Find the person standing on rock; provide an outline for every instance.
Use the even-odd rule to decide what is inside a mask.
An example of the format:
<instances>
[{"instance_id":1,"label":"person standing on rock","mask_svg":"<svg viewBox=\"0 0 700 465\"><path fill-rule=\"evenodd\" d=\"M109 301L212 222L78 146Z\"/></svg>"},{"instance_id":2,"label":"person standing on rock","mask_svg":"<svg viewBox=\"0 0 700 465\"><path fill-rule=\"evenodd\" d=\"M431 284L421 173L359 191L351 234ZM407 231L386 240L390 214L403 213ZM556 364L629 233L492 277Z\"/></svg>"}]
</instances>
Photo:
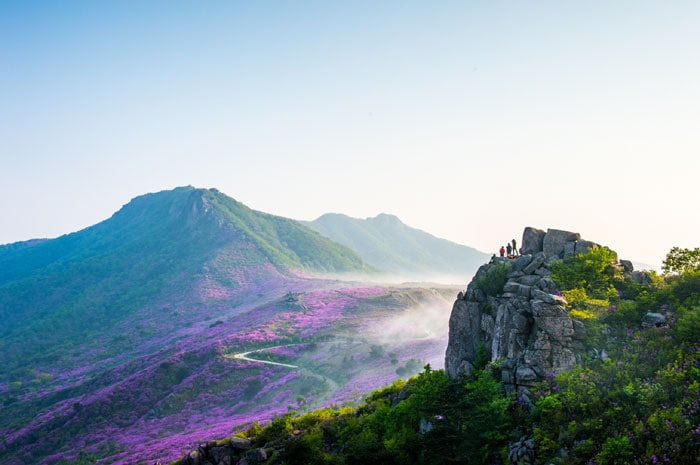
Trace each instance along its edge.
<instances>
[{"instance_id":1,"label":"person standing on rock","mask_svg":"<svg viewBox=\"0 0 700 465\"><path fill-rule=\"evenodd\" d=\"M500 255L500 257L504 257L505 251L504 247L502 245L499 251Z\"/></svg>"},{"instance_id":2,"label":"person standing on rock","mask_svg":"<svg viewBox=\"0 0 700 465\"><path fill-rule=\"evenodd\" d=\"M517 255L518 254L518 250L516 244L516 240L514 239L512 239L512 247L513 255Z\"/></svg>"},{"instance_id":3,"label":"person standing on rock","mask_svg":"<svg viewBox=\"0 0 700 465\"><path fill-rule=\"evenodd\" d=\"M506 248L507 252L507 256L510 257L511 257L512 253L512 247L510 243L507 243Z\"/></svg>"}]
</instances>

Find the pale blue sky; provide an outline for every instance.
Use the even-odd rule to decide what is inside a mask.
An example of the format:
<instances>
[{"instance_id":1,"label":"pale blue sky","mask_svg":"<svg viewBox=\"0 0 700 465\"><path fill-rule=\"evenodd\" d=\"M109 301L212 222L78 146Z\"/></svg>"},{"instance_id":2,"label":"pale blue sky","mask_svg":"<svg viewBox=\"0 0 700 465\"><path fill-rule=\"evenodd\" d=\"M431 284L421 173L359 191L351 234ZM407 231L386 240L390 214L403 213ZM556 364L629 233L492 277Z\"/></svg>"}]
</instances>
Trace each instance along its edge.
<instances>
[{"instance_id":1,"label":"pale blue sky","mask_svg":"<svg viewBox=\"0 0 700 465\"><path fill-rule=\"evenodd\" d=\"M364 218L384 211L432 234L491 252L529 226L568 229L615 248L623 257L658 265L671 246L700 247L697 180L700 169L700 1L634 1L344 2L219 2L169 1L1 2L0 12L0 243L69 233L105 219L136 195L186 185L216 188L256 209L296 219L313 219L328 211Z\"/></svg>"}]
</instances>

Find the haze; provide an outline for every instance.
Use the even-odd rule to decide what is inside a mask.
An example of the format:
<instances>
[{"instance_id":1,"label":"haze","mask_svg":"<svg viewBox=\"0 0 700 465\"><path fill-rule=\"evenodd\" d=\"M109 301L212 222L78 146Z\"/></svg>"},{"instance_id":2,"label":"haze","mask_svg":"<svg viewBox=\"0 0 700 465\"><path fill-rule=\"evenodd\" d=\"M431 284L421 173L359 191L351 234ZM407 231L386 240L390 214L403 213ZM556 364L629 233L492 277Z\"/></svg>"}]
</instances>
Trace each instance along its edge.
<instances>
[{"instance_id":1,"label":"haze","mask_svg":"<svg viewBox=\"0 0 700 465\"><path fill-rule=\"evenodd\" d=\"M385 212L399 216L406 224L489 253L530 226L571 230L617 250L621 257L658 265L671 246L698 247L697 179L700 162L700 62L700 3L694 1L486 2L203 2L157 1L69 2L2 2L0 14L0 244L38 237L53 237L101 222L136 195L184 185L215 187L257 210L307 221L331 211L362 218Z\"/></svg>"}]
</instances>

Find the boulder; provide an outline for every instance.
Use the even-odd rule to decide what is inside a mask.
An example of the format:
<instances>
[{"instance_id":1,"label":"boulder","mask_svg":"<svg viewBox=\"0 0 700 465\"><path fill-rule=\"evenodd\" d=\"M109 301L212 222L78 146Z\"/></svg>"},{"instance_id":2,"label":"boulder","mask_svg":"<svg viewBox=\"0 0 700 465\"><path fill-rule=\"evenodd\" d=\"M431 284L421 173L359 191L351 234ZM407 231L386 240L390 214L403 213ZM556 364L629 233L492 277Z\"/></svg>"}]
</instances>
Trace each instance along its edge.
<instances>
[{"instance_id":1,"label":"boulder","mask_svg":"<svg viewBox=\"0 0 700 465\"><path fill-rule=\"evenodd\" d=\"M231 463L231 457L233 449L229 447L212 447L209 452L209 454L214 464L218 465L221 464Z\"/></svg>"},{"instance_id":2,"label":"boulder","mask_svg":"<svg viewBox=\"0 0 700 465\"><path fill-rule=\"evenodd\" d=\"M543 242L542 250L548 257L555 256L562 257L567 243L579 240L581 236L577 233L554 229L548 229L544 237Z\"/></svg>"},{"instance_id":3,"label":"boulder","mask_svg":"<svg viewBox=\"0 0 700 465\"><path fill-rule=\"evenodd\" d=\"M246 438L242 438L234 436L230 440L230 441L229 445L235 449L242 450L246 450L250 449L251 445L251 441L250 440Z\"/></svg>"},{"instance_id":4,"label":"boulder","mask_svg":"<svg viewBox=\"0 0 700 465\"><path fill-rule=\"evenodd\" d=\"M577 240L575 247L575 255L581 254L586 254L589 250L598 248L601 246L598 244L590 241L582 240Z\"/></svg>"},{"instance_id":5,"label":"boulder","mask_svg":"<svg viewBox=\"0 0 700 465\"><path fill-rule=\"evenodd\" d=\"M533 274L546 260L546 255L542 252L540 252L534 256L529 264L522 270L525 275Z\"/></svg>"},{"instance_id":6,"label":"boulder","mask_svg":"<svg viewBox=\"0 0 700 465\"><path fill-rule=\"evenodd\" d=\"M538 378L536 373L531 367L525 366L519 366L516 371L516 383L520 385L532 385L536 383Z\"/></svg>"},{"instance_id":7,"label":"boulder","mask_svg":"<svg viewBox=\"0 0 700 465\"><path fill-rule=\"evenodd\" d=\"M529 254L525 255L524 253L523 255L521 255L512 262L512 270L515 271L522 271L532 260L533 256Z\"/></svg>"},{"instance_id":8,"label":"boulder","mask_svg":"<svg viewBox=\"0 0 700 465\"><path fill-rule=\"evenodd\" d=\"M460 374L464 373L463 369L466 368L462 361L474 361L476 357L476 351L480 341L481 317L482 310L481 306L478 302L459 300L455 302L449 322L449 339L454 342L448 345L446 354L445 365L446 372L452 377L456 377Z\"/></svg>"},{"instance_id":9,"label":"boulder","mask_svg":"<svg viewBox=\"0 0 700 465\"><path fill-rule=\"evenodd\" d=\"M545 235L545 231L530 227L526 227L524 231L522 240L521 245L523 255L530 254L535 254L543 250L543 240Z\"/></svg>"},{"instance_id":10,"label":"boulder","mask_svg":"<svg viewBox=\"0 0 700 465\"><path fill-rule=\"evenodd\" d=\"M544 292L551 294L555 294L558 292L558 288L555 282L549 277L543 277L537 282L537 287Z\"/></svg>"},{"instance_id":11,"label":"boulder","mask_svg":"<svg viewBox=\"0 0 700 465\"><path fill-rule=\"evenodd\" d=\"M268 457L265 449L261 448L256 448L258 449L253 449L246 452L241 457L249 463L258 463L266 461Z\"/></svg>"},{"instance_id":12,"label":"boulder","mask_svg":"<svg viewBox=\"0 0 700 465\"><path fill-rule=\"evenodd\" d=\"M545 292L539 289L531 289L531 296L533 300L538 300L543 302L547 304L558 305L564 305L567 303L565 297Z\"/></svg>"},{"instance_id":13,"label":"boulder","mask_svg":"<svg viewBox=\"0 0 700 465\"><path fill-rule=\"evenodd\" d=\"M623 268L624 272L626 272L630 273L634 271L634 267L631 261L627 260L620 260L620 264Z\"/></svg>"},{"instance_id":14,"label":"boulder","mask_svg":"<svg viewBox=\"0 0 700 465\"><path fill-rule=\"evenodd\" d=\"M654 327L660 327L666 324L666 316L660 313L648 312L650 313L646 313L642 319L642 323L641 324L643 328Z\"/></svg>"}]
</instances>

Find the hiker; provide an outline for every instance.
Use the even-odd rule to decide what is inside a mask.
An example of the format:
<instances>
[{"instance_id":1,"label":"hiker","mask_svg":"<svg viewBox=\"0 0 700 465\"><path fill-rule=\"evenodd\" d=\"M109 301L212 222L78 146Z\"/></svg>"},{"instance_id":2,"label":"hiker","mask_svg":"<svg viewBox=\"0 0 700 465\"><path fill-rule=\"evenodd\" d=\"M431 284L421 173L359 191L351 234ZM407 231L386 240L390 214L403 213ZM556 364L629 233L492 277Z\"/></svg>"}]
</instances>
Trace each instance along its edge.
<instances>
[{"instance_id":1,"label":"hiker","mask_svg":"<svg viewBox=\"0 0 700 465\"><path fill-rule=\"evenodd\" d=\"M513 255L517 255L518 254L518 250L516 246L516 240L514 239L512 239L512 247Z\"/></svg>"},{"instance_id":2,"label":"hiker","mask_svg":"<svg viewBox=\"0 0 700 465\"><path fill-rule=\"evenodd\" d=\"M512 256L512 247L510 243L507 243L506 249L507 251L507 256L510 257Z\"/></svg>"},{"instance_id":3,"label":"hiker","mask_svg":"<svg viewBox=\"0 0 700 465\"><path fill-rule=\"evenodd\" d=\"M504 257L505 251L504 247L502 245L499 251L500 255L500 257Z\"/></svg>"}]
</instances>

